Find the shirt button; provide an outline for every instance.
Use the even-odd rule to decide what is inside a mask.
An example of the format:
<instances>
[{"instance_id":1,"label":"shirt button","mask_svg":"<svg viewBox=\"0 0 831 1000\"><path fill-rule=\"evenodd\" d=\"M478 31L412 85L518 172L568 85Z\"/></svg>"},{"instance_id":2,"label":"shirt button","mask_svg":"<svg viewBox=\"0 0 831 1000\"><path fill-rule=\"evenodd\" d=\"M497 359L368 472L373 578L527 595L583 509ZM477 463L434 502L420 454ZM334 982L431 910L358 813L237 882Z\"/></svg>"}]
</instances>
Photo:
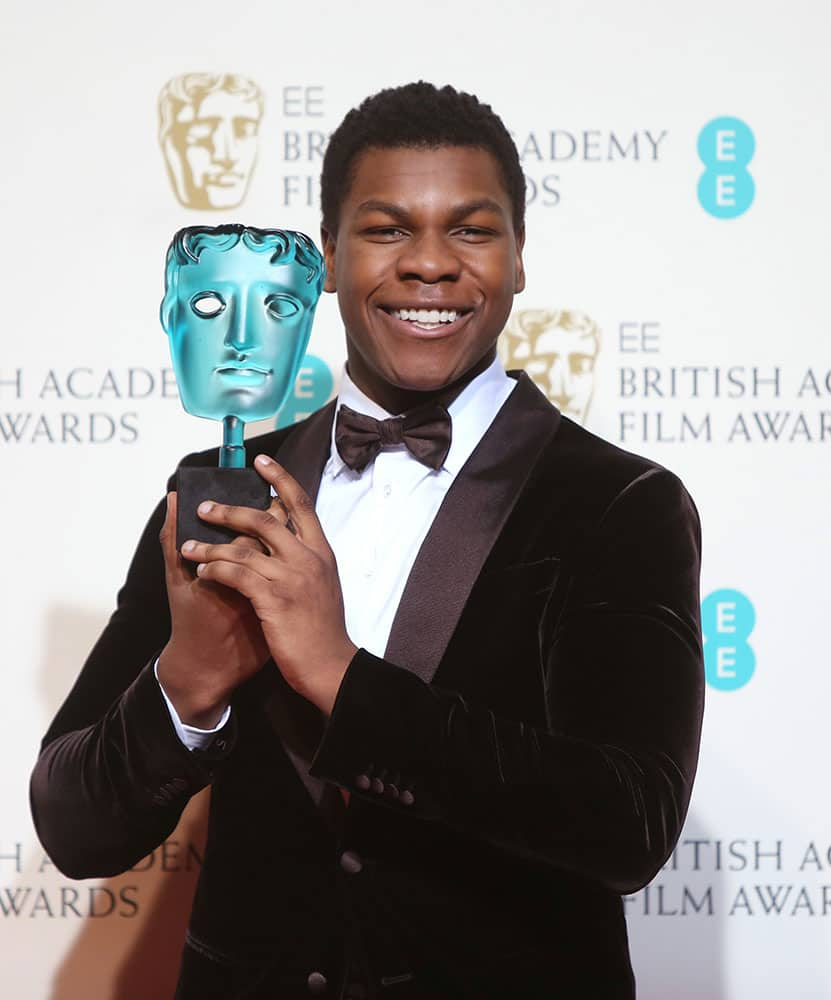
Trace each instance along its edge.
<instances>
[{"instance_id":1,"label":"shirt button","mask_svg":"<svg viewBox=\"0 0 831 1000\"><path fill-rule=\"evenodd\" d=\"M390 484L386 484L383 488L383 495L387 498L391 496L392 492L392 487Z\"/></svg>"},{"instance_id":2,"label":"shirt button","mask_svg":"<svg viewBox=\"0 0 831 1000\"><path fill-rule=\"evenodd\" d=\"M307 987L310 993L317 995L321 995L326 992L328 984L326 977L321 972L313 971L307 978Z\"/></svg>"}]
</instances>

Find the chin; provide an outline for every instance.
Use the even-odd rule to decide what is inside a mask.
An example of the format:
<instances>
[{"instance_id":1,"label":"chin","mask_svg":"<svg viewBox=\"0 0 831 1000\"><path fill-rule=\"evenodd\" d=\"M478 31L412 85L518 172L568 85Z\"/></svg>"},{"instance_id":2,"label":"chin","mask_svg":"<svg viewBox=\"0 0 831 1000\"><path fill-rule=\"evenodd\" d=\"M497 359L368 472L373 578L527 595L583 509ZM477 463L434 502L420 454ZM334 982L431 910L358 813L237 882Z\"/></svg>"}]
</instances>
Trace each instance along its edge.
<instances>
[{"instance_id":1,"label":"chin","mask_svg":"<svg viewBox=\"0 0 831 1000\"><path fill-rule=\"evenodd\" d=\"M458 379L459 375L455 373L420 372L404 372L388 380L398 388L410 391L425 392L432 392L440 390Z\"/></svg>"}]
</instances>

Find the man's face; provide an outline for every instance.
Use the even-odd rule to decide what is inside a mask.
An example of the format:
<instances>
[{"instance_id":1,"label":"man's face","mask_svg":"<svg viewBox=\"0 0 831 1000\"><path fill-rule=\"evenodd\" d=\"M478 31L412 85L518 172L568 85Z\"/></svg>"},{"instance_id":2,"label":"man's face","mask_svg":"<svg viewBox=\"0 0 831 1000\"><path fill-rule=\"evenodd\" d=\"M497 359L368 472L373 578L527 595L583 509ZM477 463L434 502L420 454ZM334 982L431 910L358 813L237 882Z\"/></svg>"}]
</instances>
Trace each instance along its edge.
<instances>
[{"instance_id":1,"label":"man's face","mask_svg":"<svg viewBox=\"0 0 831 1000\"><path fill-rule=\"evenodd\" d=\"M306 268L299 263L271 264L270 253L256 253L240 242L232 250L220 251L204 247L197 263L184 265L178 271L175 307L162 319L170 338L174 367L184 408L193 415L219 420L231 414L246 422L273 417L291 390L308 343L317 297L316 290L306 282Z\"/></svg>"},{"instance_id":2,"label":"man's face","mask_svg":"<svg viewBox=\"0 0 831 1000\"><path fill-rule=\"evenodd\" d=\"M336 291L346 331L349 373L363 391L380 403L400 396L400 390L433 391L458 380L484 357L494 355L496 341L507 320L515 293L523 289L522 236L514 231L510 201L496 160L485 150L463 147L440 147L436 149L369 149L357 159L353 183L341 207L337 235L322 232L327 269L327 290Z\"/></svg>"},{"instance_id":3,"label":"man's face","mask_svg":"<svg viewBox=\"0 0 831 1000\"><path fill-rule=\"evenodd\" d=\"M178 169L173 172L181 181L180 200L189 207L219 209L237 207L243 199L256 156L260 110L256 101L246 100L222 89L209 94L197 104L182 106L170 134L172 149L168 154L179 158Z\"/></svg>"},{"instance_id":4,"label":"man's face","mask_svg":"<svg viewBox=\"0 0 831 1000\"><path fill-rule=\"evenodd\" d=\"M524 368L548 397L564 414L582 423L587 414L593 391L595 360L598 348L596 336L591 332L552 325L542 330L535 336L529 359L523 361Z\"/></svg>"}]
</instances>

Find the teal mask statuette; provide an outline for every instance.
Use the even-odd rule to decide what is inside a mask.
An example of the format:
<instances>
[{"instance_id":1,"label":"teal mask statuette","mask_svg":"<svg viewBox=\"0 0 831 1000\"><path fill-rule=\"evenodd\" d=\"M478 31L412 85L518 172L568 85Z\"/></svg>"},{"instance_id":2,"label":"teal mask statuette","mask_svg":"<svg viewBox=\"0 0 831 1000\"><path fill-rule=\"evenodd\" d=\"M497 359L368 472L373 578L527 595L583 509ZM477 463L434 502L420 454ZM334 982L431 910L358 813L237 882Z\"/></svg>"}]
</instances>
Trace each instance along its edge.
<instances>
[{"instance_id":1,"label":"teal mask statuette","mask_svg":"<svg viewBox=\"0 0 831 1000\"><path fill-rule=\"evenodd\" d=\"M322 290L325 273L323 258L310 238L301 232L231 225L188 227L176 233L166 253L165 293L160 312L162 326L167 333L182 404L189 414L223 422L223 438L218 469L183 468L178 471L179 517L177 536L180 545L185 539L226 540L224 532L200 521L194 510L203 499L265 508L269 502L269 489L252 468L245 469L244 423L274 417L292 390L308 343L315 309Z\"/></svg>"}]
</instances>

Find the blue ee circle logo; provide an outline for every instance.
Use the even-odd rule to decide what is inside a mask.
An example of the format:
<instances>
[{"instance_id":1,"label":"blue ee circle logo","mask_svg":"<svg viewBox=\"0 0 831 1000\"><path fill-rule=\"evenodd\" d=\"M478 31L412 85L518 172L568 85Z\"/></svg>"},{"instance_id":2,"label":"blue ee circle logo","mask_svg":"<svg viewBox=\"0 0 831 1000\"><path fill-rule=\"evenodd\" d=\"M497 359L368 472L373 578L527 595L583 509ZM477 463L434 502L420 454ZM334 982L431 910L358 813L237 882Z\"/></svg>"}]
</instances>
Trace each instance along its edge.
<instances>
[{"instance_id":1,"label":"blue ee circle logo","mask_svg":"<svg viewBox=\"0 0 831 1000\"><path fill-rule=\"evenodd\" d=\"M276 428L280 429L290 426L306 417L326 403L331 395L334 383L331 371L323 360L313 355L306 355L301 364L292 393L276 416Z\"/></svg>"},{"instance_id":2,"label":"blue ee circle logo","mask_svg":"<svg viewBox=\"0 0 831 1000\"><path fill-rule=\"evenodd\" d=\"M705 676L709 685L721 691L734 691L748 683L753 675L756 663L755 653L747 640L755 627L756 617L754 607L747 597L737 590L721 589L710 594L702 603L702 628L704 639Z\"/></svg>"},{"instance_id":3,"label":"blue ee circle logo","mask_svg":"<svg viewBox=\"0 0 831 1000\"><path fill-rule=\"evenodd\" d=\"M704 210L714 217L721 219L732 219L745 213L752 203L755 195L755 183L747 168L755 153L755 140L752 130L740 119L732 117L719 117L709 122L700 132L697 147L699 157L706 168L698 182L698 198Z\"/></svg>"}]
</instances>

